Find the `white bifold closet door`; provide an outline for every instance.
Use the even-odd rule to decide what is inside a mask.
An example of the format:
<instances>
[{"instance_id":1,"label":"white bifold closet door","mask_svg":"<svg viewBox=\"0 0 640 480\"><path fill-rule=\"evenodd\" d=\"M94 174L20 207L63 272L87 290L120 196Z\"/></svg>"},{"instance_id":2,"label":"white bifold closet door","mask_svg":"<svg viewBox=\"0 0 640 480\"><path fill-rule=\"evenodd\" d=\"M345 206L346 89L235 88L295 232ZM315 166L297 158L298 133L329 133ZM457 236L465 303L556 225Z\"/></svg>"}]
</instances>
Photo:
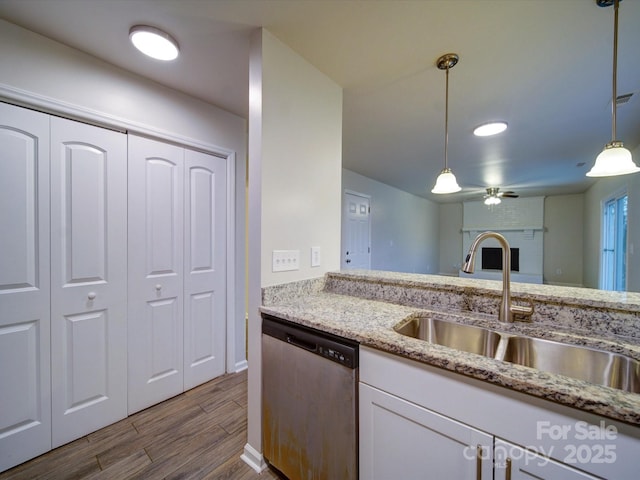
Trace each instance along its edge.
<instances>
[{"instance_id":1,"label":"white bifold closet door","mask_svg":"<svg viewBox=\"0 0 640 480\"><path fill-rule=\"evenodd\" d=\"M157 403L224 373L226 294L225 284L226 216L226 164L223 159L134 135L129 135L129 339L128 406L130 414Z\"/></svg>"},{"instance_id":2,"label":"white bifold closet door","mask_svg":"<svg viewBox=\"0 0 640 480\"><path fill-rule=\"evenodd\" d=\"M49 116L44 114L0 103L0 261L0 472L51 449L50 344L49 179Z\"/></svg>"},{"instance_id":3,"label":"white bifold closet door","mask_svg":"<svg viewBox=\"0 0 640 480\"><path fill-rule=\"evenodd\" d=\"M52 445L56 447L126 417L127 312L126 307L127 254L126 220L127 210L127 139L125 134L51 116L51 305Z\"/></svg>"}]
</instances>

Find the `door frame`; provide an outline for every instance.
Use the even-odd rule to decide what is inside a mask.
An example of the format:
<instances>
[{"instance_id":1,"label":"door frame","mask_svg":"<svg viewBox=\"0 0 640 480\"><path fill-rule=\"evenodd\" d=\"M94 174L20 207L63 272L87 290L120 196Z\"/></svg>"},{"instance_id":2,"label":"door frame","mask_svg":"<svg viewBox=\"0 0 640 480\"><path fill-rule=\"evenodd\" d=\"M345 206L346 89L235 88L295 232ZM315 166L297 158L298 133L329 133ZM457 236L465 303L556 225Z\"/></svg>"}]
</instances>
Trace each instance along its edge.
<instances>
[{"instance_id":1,"label":"door frame","mask_svg":"<svg viewBox=\"0 0 640 480\"><path fill-rule=\"evenodd\" d=\"M235 232L236 224L235 216L236 208L236 152L213 144L163 130L153 126L115 116L53 98L33 93L6 85L0 84L0 101L81 122L125 133L132 133L176 144L224 159L228 162L226 176L227 198L226 225L227 230L226 241L226 272L227 292L226 296L225 371L231 373L246 369L248 365L246 360L236 363L236 344L235 339L237 327L236 320L236 236Z\"/></svg>"},{"instance_id":2,"label":"door frame","mask_svg":"<svg viewBox=\"0 0 640 480\"><path fill-rule=\"evenodd\" d=\"M346 233L347 225L345 212L346 204L345 198L347 194L365 198L368 200L369 205L368 228L369 249L368 260L368 265L367 269L371 269L371 242L372 220L371 210L372 196L370 195L359 192L349 189L344 189L342 194L341 205L341 230L340 265L341 269L345 269L344 255L343 253L345 249L346 239Z\"/></svg>"}]
</instances>

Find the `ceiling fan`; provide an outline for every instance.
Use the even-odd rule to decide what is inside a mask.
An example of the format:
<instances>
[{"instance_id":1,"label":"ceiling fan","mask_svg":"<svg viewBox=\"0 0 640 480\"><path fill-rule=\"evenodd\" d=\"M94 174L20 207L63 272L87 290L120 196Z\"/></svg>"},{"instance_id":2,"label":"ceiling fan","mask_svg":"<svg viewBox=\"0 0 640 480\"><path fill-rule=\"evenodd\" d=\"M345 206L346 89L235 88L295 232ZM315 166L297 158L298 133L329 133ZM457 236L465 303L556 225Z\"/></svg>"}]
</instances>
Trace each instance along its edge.
<instances>
[{"instance_id":1,"label":"ceiling fan","mask_svg":"<svg viewBox=\"0 0 640 480\"><path fill-rule=\"evenodd\" d=\"M512 191L508 191L500 192L498 187L487 187L486 190L487 194L483 196L485 205L496 205L501 203L501 198L517 198L520 196Z\"/></svg>"}]
</instances>

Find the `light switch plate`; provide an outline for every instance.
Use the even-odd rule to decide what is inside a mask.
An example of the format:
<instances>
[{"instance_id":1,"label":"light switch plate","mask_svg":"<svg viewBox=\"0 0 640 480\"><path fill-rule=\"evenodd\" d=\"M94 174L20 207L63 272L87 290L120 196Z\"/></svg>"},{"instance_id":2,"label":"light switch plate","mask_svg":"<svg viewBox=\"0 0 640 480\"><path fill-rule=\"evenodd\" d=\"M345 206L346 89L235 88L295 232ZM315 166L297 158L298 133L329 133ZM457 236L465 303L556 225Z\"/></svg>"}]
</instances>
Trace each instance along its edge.
<instances>
[{"instance_id":1,"label":"light switch plate","mask_svg":"<svg viewBox=\"0 0 640 480\"><path fill-rule=\"evenodd\" d=\"M299 270L299 258L300 254L299 250L274 250L272 253L272 271L277 272Z\"/></svg>"},{"instance_id":2,"label":"light switch plate","mask_svg":"<svg viewBox=\"0 0 640 480\"><path fill-rule=\"evenodd\" d=\"M321 265L321 248L318 246L314 246L312 247L311 248L311 267L317 267Z\"/></svg>"}]
</instances>

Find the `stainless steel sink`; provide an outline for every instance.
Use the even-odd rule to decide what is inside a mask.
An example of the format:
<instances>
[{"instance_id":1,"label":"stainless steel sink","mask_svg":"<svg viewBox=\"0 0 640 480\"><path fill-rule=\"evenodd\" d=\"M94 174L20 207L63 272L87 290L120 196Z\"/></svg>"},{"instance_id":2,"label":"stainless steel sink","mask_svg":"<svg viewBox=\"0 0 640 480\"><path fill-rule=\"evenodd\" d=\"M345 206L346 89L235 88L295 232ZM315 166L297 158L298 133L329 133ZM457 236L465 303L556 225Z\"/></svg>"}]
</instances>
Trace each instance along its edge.
<instances>
[{"instance_id":1,"label":"stainless steel sink","mask_svg":"<svg viewBox=\"0 0 640 480\"><path fill-rule=\"evenodd\" d=\"M493 330L426 317L416 317L396 325L395 330L400 334L463 351L491 357L495 356L501 335Z\"/></svg>"},{"instance_id":2,"label":"stainless steel sink","mask_svg":"<svg viewBox=\"0 0 640 480\"><path fill-rule=\"evenodd\" d=\"M491 329L423 316L410 318L396 325L394 329L398 333L435 344L508 362L605 386L640 394L640 361L627 356L602 350L520 335L501 333Z\"/></svg>"},{"instance_id":3,"label":"stainless steel sink","mask_svg":"<svg viewBox=\"0 0 640 480\"><path fill-rule=\"evenodd\" d=\"M502 360L548 372L563 375L592 383L611 387L636 393L640 393L640 362L632 358L622 355L592 348L567 344L548 340L522 336L514 336L509 338Z\"/></svg>"}]
</instances>

